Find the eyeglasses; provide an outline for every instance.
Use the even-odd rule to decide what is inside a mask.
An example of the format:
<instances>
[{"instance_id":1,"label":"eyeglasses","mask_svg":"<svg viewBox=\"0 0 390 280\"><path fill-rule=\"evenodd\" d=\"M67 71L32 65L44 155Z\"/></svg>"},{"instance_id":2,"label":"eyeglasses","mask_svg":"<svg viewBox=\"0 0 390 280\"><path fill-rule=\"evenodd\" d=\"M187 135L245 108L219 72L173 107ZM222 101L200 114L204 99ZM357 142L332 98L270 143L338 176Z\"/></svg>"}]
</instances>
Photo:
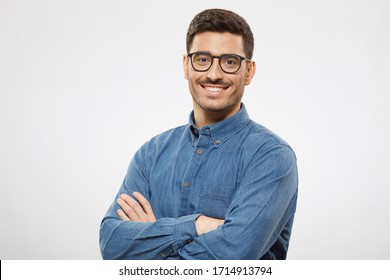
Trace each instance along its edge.
<instances>
[{"instance_id":1,"label":"eyeglasses","mask_svg":"<svg viewBox=\"0 0 390 280\"><path fill-rule=\"evenodd\" d=\"M191 60L191 64L194 70L200 72L205 72L209 70L214 62L214 58L219 58L219 65L223 72L230 74L236 73L240 69L242 60L251 62L251 60L236 54L224 54L220 56L214 56L209 53L205 52L195 52L187 55Z\"/></svg>"}]
</instances>

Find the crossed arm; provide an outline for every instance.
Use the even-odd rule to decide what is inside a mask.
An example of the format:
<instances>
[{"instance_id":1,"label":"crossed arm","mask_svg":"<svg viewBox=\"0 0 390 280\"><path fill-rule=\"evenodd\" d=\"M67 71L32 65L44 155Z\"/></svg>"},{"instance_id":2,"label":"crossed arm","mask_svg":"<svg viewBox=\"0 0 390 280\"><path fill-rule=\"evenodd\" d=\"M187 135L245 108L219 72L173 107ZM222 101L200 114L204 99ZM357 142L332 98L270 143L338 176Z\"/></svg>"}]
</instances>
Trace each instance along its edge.
<instances>
[{"instance_id":1,"label":"crossed arm","mask_svg":"<svg viewBox=\"0 0 390 280\"><path fill-rule=\"evenodd\" d=\"M102 222L100 229L100 248L104 259L258 259L264 256L270 259L284 259L287 251L288 243L296 205L297 191L297 173L294 154L285 146L278 146L267 151L262 154L266 161L261 157L253 160L235 193L224 220L220 220L204 216L200 213L195 213L179 217L162 217L156 218L148 196L148 181L142 168L142 158L138 153L132 162L116 200L112 204Z\"/></svg>"},{"instance_id":2,"label":"crossed arm","mask_svg":"<svg viewBox=\"0 0 390 280\"><path fill-rule=\"evenodd\" d=\"M157 222L151 205L147 199L139 192L134 192L133 194L134 198L126 194L122 194L117 200L117 202L120 207L116 212L123 221L129 221L145 223L152 223ZM215 230L218 226L223 224L224 220L212 218L202 215L197 218L195 222L197 234L199 235Z\"/></svg>"}]
</instances>

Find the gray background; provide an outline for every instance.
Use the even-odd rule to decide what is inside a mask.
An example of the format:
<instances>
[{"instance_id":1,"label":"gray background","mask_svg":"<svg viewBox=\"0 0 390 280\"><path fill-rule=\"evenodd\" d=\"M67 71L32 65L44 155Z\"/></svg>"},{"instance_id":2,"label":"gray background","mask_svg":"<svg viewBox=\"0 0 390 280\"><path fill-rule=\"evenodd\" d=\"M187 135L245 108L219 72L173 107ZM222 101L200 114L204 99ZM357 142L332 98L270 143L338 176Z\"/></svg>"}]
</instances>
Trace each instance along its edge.
<instances>
[{"instance_id":1,"label":"gray background","mask_svg":"<svg viewBox=\"0 0 390 280\"><path fill-rule=\"evenodd\" d=\"M100 221L121 184L131 157L141 144L156 134L186 122L192 105L181 63L185 48L185 32L192 17L204 8L221 7L234 10L246 18L253 30L256 42L254 58L257 62L258 70L253 82L246 90L244 100L251 118L273 130L292 145L298 157L300 180L300 197L289 253L289 259L390 259L389 191L390 183L389 161L390 155L389 97L390 91L390 2L376 0L348 1L344 0L318 1L110 1L0 0L0 259L99 259L98 234Z\"/></svg>"}]
</instances>

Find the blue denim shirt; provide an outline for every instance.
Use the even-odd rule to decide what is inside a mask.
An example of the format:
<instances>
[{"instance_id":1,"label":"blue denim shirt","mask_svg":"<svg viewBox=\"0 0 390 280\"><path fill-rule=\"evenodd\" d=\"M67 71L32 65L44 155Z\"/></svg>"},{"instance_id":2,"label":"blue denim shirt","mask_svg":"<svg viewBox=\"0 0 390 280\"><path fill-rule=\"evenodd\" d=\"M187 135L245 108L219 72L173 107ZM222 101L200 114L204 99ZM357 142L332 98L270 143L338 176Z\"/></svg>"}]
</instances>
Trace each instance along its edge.
<instances>
[{"instance_id":1,"label":"blue denim shirt","mask_svg":"<svg viewBox=\"0 0 390 280\"><path fill-rule=\"evenodd\" d=\"M103 259L285 259L287 252L296 206L298 182L296 160L294 153L287 143L267 129L249 119L244 104L241 110L233 116L223 121L206 126L200 129L195 127L192 112L189 124L172 129L153 138L142 146L133 157L122 185L117 195L102 222L100 230L100 246ZM135 191L142 193L150 202L157 220L153 223L144 223L121 220L116 212L119 208L115 200L122 192L131 195ZM224 224L213 231L200 235L196 231L195 220L200 214L225 220Z\"/></svg>"}]
</instances>

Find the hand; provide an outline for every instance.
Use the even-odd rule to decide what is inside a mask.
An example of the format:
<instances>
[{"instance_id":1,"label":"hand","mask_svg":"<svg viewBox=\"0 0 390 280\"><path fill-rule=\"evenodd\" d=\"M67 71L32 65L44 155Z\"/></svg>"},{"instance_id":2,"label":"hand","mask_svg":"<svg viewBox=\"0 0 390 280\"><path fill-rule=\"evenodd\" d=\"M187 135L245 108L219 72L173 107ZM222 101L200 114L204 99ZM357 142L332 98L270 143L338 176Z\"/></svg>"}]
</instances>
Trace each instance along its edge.
<instances>
[{"instance_id":1,"label":"hand","mask_svg":"<svg viewBox=\"0 0 390 280\"><path fill-rule=\"evenodd\" d=\"M202 215L198 217L195 223L196 224L196 228L198 235L212 231L217 229L217 227L224 224L224 220L212 218Z\"/></svg>"},{"instance_id":2,"label":"hand","mask_svg":"<svg viewBox=\"0 0 390 280\"><path fill-rule=\"evenodd\" d=\"M122 194L117 200L118 205L122 208L117 211L118 216L124 221L145 222L155 222L156 219L151 206L148 200L140 193L134 192L133 194L134 198L133 198L126 194Z\"/></svg>"}]
</instances>

